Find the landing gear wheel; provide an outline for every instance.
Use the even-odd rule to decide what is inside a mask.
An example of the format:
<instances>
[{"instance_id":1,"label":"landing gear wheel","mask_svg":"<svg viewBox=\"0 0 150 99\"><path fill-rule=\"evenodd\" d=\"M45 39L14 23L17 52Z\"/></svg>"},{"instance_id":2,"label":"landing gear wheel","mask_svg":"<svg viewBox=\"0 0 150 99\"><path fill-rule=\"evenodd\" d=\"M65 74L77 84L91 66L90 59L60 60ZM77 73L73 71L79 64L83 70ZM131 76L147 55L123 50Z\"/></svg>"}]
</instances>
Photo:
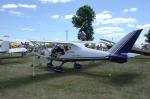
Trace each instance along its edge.
<instances>
[{"instance_id":1,"label":"landing gear wheel","mask_svg":"<svg viewBox=\"0 0 150 99\"><path fill-rule=\"evenodd\" d=\"M78 63L74 63L74 69L78 70L82 69L82 65Z\"/></svg>"},{"instance_id":2,"label":"landing gear wheel","mask_svg":"<svg viewBox=\"0 0 150 99\"><path fill-rule=\"evenodd\" d=\"M47 63L47 67L49 68L53 68L53 64L51 63Z\"/></svg>"},{"instance_id":3,"label":"landing gear wheel","mask_svg":"<svg viewBox=\"0 0 150 99\"><path fill-rule=\"evenodd\" d=\"M56 66L54 69L55 72L64 73L65 72L63 67L59 66Z\"/></svg>"}]
</instances>

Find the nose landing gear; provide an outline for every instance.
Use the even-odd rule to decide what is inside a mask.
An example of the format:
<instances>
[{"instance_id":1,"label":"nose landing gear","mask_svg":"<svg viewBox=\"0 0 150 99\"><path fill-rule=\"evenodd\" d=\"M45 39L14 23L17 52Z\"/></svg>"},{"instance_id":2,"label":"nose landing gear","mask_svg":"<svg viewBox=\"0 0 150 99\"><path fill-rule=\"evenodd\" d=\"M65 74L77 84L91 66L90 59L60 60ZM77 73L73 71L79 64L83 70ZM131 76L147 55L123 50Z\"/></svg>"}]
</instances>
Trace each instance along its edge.
<instances>
[{"instance_id":1,"label":"nose landing gear","mask_svg":"<svg viewBox=\"0 0 150 99\"><path fill-rule=\"evenodd\" d=\"M49 63L47 63L47 67L49 68L53 68L54 66L52 62L53 62L51 59Z\"/></svg>"}]
</instances>

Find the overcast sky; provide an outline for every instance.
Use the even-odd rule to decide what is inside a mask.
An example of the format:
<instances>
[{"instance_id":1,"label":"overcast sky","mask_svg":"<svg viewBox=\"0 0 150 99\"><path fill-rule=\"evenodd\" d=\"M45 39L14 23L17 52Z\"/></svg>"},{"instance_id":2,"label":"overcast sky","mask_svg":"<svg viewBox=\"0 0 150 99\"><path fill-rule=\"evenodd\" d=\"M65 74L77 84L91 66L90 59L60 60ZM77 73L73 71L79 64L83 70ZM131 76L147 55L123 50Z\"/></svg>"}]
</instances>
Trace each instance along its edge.
<instances>
[{"instance_id":1,"label":"overcast sky","mask_svg":"<svg viewBox=\"0 0 150 99\"><path fill-rule=\"evenodd\" d=\"M90 5L96 13L96 18L93 24L95 34L94 35L95 40L93 41L99 41L100 38L103 38L111 40L117 41L126 34L136 29L143 28L144 30L141 35L139 41L140 42L144 40L145 39L143 35L145 34L150 26L150 15L149 11L150 7L150 0L0 0L0 36L5 35L9 35L11 39L15 39L32 40L30 39L39 40L51 40L64 41L66 36L65 37L65 33L66 29L68 31L69 41L75 41L77 40L77 36L78 30L72 25L71 20L72 16L75 15L76 12L78 8L84 5Z\"/></svg>"}]
</instances>

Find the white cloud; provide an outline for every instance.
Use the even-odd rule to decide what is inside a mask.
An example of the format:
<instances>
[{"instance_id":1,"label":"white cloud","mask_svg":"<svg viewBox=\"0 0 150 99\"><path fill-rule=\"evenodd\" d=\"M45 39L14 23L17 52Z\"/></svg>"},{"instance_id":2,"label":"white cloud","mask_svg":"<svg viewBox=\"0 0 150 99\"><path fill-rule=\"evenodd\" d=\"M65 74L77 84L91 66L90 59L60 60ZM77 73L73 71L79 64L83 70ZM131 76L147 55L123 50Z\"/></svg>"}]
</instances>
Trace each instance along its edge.
<instances>
[{"instance_id":1,"label":"white cloud","mask_svg":"<svg viewBox=\"0 0 150 99\"><path fill-rule=\"evenodd\" d=\"M124 9L123 12L126 13L130 10L127 9Z\"/></svg>"},{"instance_id":2,"label":"white cloud","mask_svg":"<svg viewBox=\"0 0 150 99\"><path fill-rule=\"evenodd\" d=\"M10 9L17 8L19 7L15 4L4 4L6 5L2 5L2 8L7 9L9 9L12 8Z\"/></svg>"},{"instance_id":3,"label":"white cloud","mask_svg":"<svg viewBox=\"0 0 150 99\"><path fill-rule=\"evenodd\" d=\"M9 9L24 8L33 9L37 8L37 5L21 4L5 4L0 7L0 9L1 7L0 12L6 12L10 14L12 14L18 16L22 16L23 14L22 12L11 10L6 10Z\"/></svg>"},{"instance_id":4,"label":"white cloud","mask_svg":"<svg viewBox=\"0 0 150 99\"><path fill-rule=\"evenodd\" d=\"M127 26L132 28L136 26L133 24L127 24Z\"/></svg>"},{"instance_id":5,"label":"white cloud","mask_svg":"<svg viewBox=\"0 0 150 99\"><path fill-rule=\"evenodd\" d=\"M58 15L54 15L50 17L53 19L57 19L61 17Z\"/></svg>"},{"instance_id":6,"label":"white cloud","mask_svg":"<svg viewBox=\"0 0 150 99\"><path fill-rule=\"evenodd\" d=\"M96 14L96 18L94 22L94 25L97 25L101 24L104 20L112 18L112 15L107 11L103 11L103 12Z\"/></svg>"},{"instance_id":7,"label":"white cloud","mask_svg":"<svg viewBox=\"0 0 150 99\"><path fill-rule=\"evenodd\" d=\"M71 14L69 15L65 15L65 19L68 20L72 19L73 15Z\"/></svg>"},{"instance_id":8,"label":"white cloud","mask_svg":"<svg viewBox=\"0 0 150 99\"><path fill-rule=\"evenodd\" d=\"M119 27L100 27L102 28L98 28L94 29L95 32L99 34L107 34L110 33L108 34L114 33L123 32L125 30Z\"/></svg>"},{"instance_id":9,"label":"white cloud","mask_svg":"<svg viewBox=\"0 0 150 99\"><path fill-rule=\"evenodd\" d=\"M124 34L124 29L119 27L102 27L100 28L94 29L95 33L100 34L102 38L116 42L122 38L123 36L124 38L125 32Z\"/></svg>"},{"instance_id":10,"label":"white cloud","mask_svg":"<svg viewBox=\"0 0 150 99\"><path fill-rule=\"evenodd\" d=\"M50 3L67 3L75 0L38 0L41 2L45 4Z\"/></svg>"},{"instance_id":11,"label":"white cloud","mask_svg":"<svg viewBox=\"0 0 150 99\"><path fill-rule=\"evenodd\" d=\"M136 22L136 19L132 18L110 18L112 19L99 20L95 21L95 25L104 24L117 24L128 23L132 23Z\"/></svg>"},{"instance_id":12,"label":"white cloud","mask_svg":"<svg viewBox=\"0 0 150 99\"><path fill-rule=\"evenodd\" d=\"M96 15L96 18L94 22L94 25L105 24L117 24L128 23L132 23L136 22L136 19L132 18L113 18L112 14L108 11L103 11L103 12Z\"/></svg>"},{"instance_id":13,"label":"white cloud","mask_svg":"<svg viewBox=\"0 0 150 99\"><path fill-rule=\"evenodd\" d=\"M23 4L18 4L18 7L23 8L28 8L32 9L37 8L37 5L33 5Z\"/></svg>"},{"instance_id":14,"label":"white cloud","mask_svg":"<svg viewBox=\"0 0 150 99\"><path fill-rule=\"evenodd\" d=\"M24 14L22 12L11 10L0 9L0 12L8 13L16 16L22 16Z\"/></svg>"},{"instance_id":15,"label":"white cloud","mask_svg":"<svg viewBox=\"0 0 150 99\"><path fill-rule=\"evenodd\" d=\"M129 18L114 18L112 19L105 20L101 23L104 24L111 24L124 23L129 23L137 21L135 20L137 19Z\"/></svg>"},{"instance_id":16,"label":"white cloud","mask_svg":"<svg viewBox=\"0 0 150 99\"><path fill-rule=\"evenodd\" d=\"M103 12L96 15L96 20L99 20L108 19L112 18L112 15L107 11L103 11Z\"/></svg>"},{"instance_id":17,"label":"white cloud","mask_svg":"<svg viewBox=\"0 0 150 99\"><path fill-rule=\"evenodd\" d=\"M32 9L37 8L37 5L33 5L25 4L6 4L1 6L3 7L1 8L5 9L9 9L22 8L27 8Z\"/></svg>"},{"instance_id":18,"label":"white cloud","mask_svg":"<svg viewBox=\"0 0 150 99\"><path fill-rule=\"evenodd\" d=\"M54 19L60 19L71 20L73 16L74 15L70 14L63 16L59 15L55 14L57 15L52 15L51 18Z\"/></svg>"},{"instance_id":19,"label":"white cloud","mask_svg":"<svg viewBox=\"0 0 150 99\"><path fill-rule=\"evenodd\" d=\"M124 9L123 12L125 13L130 12L134 12L138 10L137 8L131 8L127 9Z\"/></svg>"},{"instance_id":20,"label":"white cloud","mask_svg":"<svg viewBox=\"0 0 150 99\"><path fill-rule=\"evenodd\" d=\"M12 11L8 11L8 13L18 16L22 16L24 14L22 12L16 11L10 10Z\"/></svg>"},{"instance_id":21,"label":"white cloud","mask_svg":"<svg viewBox=\"0 0 150 99\"><path fill-rule=\"evenodd\" d=\"M33 28L31 28L25 27L27 28L23 28L20 30L25 31L33 31Z\"/></svg>"},{"instance_id":22,"label":"white cloud","mask_svg":"<svg viewBox=\"0 0 150 99\"><path fill-rule=\"evenodd\" d=\"M133 12L137 11L137 8L131 8L129 9L132 13Z\"/></svg>"},{"instance_id":23,"label":"white cloud","mask_svg":"<svg viewBox=\"0 0 150 99\"><path fill-rule=\"evenodd\" d=\"M148 29L150 28L150 24L147 24L143 25L137 25L137 28Z\"/></svg>"}]
</instances>

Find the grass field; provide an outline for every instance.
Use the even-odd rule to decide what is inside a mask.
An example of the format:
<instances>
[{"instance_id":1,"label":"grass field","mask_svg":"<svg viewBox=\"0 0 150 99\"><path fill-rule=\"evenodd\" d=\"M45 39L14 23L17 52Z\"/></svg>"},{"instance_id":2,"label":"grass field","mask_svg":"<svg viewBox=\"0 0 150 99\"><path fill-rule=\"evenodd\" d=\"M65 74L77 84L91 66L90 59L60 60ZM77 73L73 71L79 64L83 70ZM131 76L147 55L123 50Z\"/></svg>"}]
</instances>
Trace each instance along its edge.
<instances>
[{"instance_id":1,"label":"grass field","mask_svg":"<svg viewBox=\"0 0 150 99\"><path fill-rule=\"evenodd\" d=\"M48 68L44 65L36 68L37 77L33 81L32 76L32 69L31 64L34 58L33 56L27 56L23 58L18 57L7 59L0 59L0 99L150 99L150 64L146 62L150 62L150 57L146 57L142 56L134 59L130 59L128 63L122 64L113 63L104 61L92 62L82 62L84 68L80 71L72 70L72 64L68 63L64 65L66 72L64 73L56 73Z\"/></svg>"}]
</instances>

